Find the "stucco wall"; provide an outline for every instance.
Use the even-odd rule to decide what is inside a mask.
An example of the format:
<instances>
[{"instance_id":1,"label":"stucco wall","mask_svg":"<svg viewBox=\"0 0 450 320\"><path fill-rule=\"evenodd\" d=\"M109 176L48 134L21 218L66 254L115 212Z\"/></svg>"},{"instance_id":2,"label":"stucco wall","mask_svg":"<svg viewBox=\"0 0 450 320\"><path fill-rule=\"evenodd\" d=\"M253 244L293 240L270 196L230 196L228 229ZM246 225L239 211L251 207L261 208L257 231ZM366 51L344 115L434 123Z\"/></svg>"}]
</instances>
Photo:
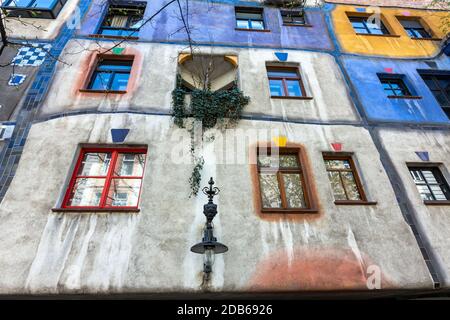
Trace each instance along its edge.
<instances>
[{"instance_id":1,"label":"stucco wall","mask_svg":"<svg viewBox=\"0 0 450 320\"><path fill-rule=\"evenodd\" d=\"M201 291L202 256L189 252L189 247L200 240L204 221L202 206L206 200L204 196L189 198L189 177L193 165L181 162L180 151L189 158L190 143L177 144L181 137L190 141L187 131L176 131L169 117L117 114L113 115L86 115L61 118L33 125L16 175L0 207L0 223L3 231L0 235L0 293L137 292L176 292ZM382 288L432 288L432 282L411 231L404 221L375 149L365 129L349 126L323 126L241 121L238 130L260 129L265 135L269 129L287 137L289 142L303 145L307 154L319 205L319 214L282 216L259 216L252 201L255 196L249 162L220 162L219 133L198 149L205 159L202 187L212 175L221 191L217 199L219 213L214 222L217 238L230 247L229 252L216 257L209 290L225 292L336 290L366 289L367 268L374 265L380 268L382 276ZM131 128L125 144L148 144L148 153L139 213L77 214L51 212L61 197L80 143L111 143L110 128ZM343 141L345 151L354 153L369 200L378 201L375 206L335 206L322 157L322 151L331 151L330 142ZM244 151L248 155L249 146L261 139L251 135ZM235 153L235 145L226 145L225 151Z\"/></svg>"},{"instance_id":2,"label":"stucco wall","mask_svg":"<svg viewBox=\"0 0 450 320\"><path fill-rule=\"evenodd\" d=\"M450 226L450 206L446 205L439 205L433 206L424 204L408 170L407 164L415 164L418 166L425 166L431 164L439 165L438 166L448 183L450 180L450 175L448 169L450 166L450 133L446 130L435 130L393 129L384 128L379 130L380 137L401 178L404 188L406 189L408 198L416 214L419 223L425 231L424 237L428 239L433 249L437 255L439 264L443 271L445 286L449 287L450 279L450 246L448 230ZM415 151L427 151L430 157L430 161L423 161L416 155Z\"/></svg>"},{"instance_id":3,"label":"stucco wall","mask_svg":"<svg viewBox=\"0 0 450 320\"><path fill-rule=\"evenodd\" d=\"M56 19L19 18L11 17L5 19L5 24L8 37L22 39L33 40L37 39L50 40L55 38L60 30L64 23L68 22L75 27L77 26L76 19L80 22L79 11L77 11L77 6L80 0L68 0L59 14Z\"/></svg>"},{"instance_id":4,"label":"stucco wall","mask_svg":"<svg viewBox=\"0 0 450 320\"><path fill-rule=\"evenodd\" d=\"M348 4L378 6L404 7L411 8L425 8L429 9L432 8L436 9L445 8L444 3L438 4L440 3L433 4L431 0L326 0L325 2L329 3Z\"/></svg>"},{"instance_id":5,"label":"stucco wall","mask_svg":"<svg viewBox=\"0 0 450 320\"><path fill-rule=\"evenodd\" d=\"M332 12L332 19L334 32L343 52L377 56L394 57L427 57L432 56L439 52L440 48L440 40L445 36L444 19L448 14L448 12L424 10L393 8L381 8L377 10L373 8L367 8L367 13L371 15L375 13L381 15L381 20L385 25L391 35L387 36L361 35L356 34L348 18L347 14L365 14L358 11L359 7L348 5L337 5ZM433 34L432 36L439 40L414 40L409 37L397 18L402 16L407 17L416 17L420 18L423 24L431 29Z\"/></svg>"},{"instance_id":6,"label":"stucco wall","mask_svg":"<svg viewBox=\"0 0 450 320\"><path fill-rule=\"evenodd\" d=\"M450 71L450 61L447 56L443 55L435 59L425 60L399 60L389 59L367 58L347 56L342 57L343 62L359 98L369 118L374 121L384 121L399 122L399 121L420 123L429 122L446 124L450 124L450 121L417 70L421 70ZM405 75L404 81L413 95L421 97L421 99L392 99L388 98L376 73L391 73L396 74Z\"/></svg>"},{"instance_id":7,"label":"stucco wall","mask_svg":"<svg viewBox=\"0 0 450 320\"><path fill-rule=\"evenodd\" d=\"M90 43L86 41L70 41L61 58L66 64L59 63L49 94L41 109L42 117L58 113L93 109L104 111L138 110L149 112L171 112L171 92L175 87L178 53L187 51L184 46L152 44L123 45L127 49L122 53L136 55L127 94L117 94L87 93L79 91L89 74L89 70L94 66L96 52L86 51L75 54L71 52L79 52L82 45L87 47ZM277 116L286 119L294 119L330 121L336 120L350 122L358 122L358 117L351 101L342 75L332 56L328 54L288 50L288 63L295 63L299 65L308 96L314 97L312 100L293 100L271 99L266 69L266 62L277 62L274 51L269 49L251 49L198 47L197 51L206 53L238 55L238 73L240 86L244 93L252 98L245 110L245 114ZM106 49L110 43L102 43Z\"/></svg>"}]
</instances>

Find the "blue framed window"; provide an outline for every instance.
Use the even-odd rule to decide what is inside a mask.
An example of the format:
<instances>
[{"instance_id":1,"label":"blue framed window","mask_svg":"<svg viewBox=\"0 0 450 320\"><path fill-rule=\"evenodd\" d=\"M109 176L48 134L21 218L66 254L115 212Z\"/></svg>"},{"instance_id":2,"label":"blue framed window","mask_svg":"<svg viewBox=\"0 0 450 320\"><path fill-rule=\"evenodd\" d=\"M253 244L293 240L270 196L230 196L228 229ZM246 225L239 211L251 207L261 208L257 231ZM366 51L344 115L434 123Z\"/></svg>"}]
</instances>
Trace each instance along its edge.
<instances>
[{"instance_id":1,"label":"blue framed window","mask_svg":"<svg viewBox=\"0 0 450 320\"><path fill-rule=\"evenodd\" d=\"M385 27L384 23L380 20L376 20L372 21L369 17L349 17L349 19L353 27L353 28L357 34L363 34L384 35L388 35L389 33L388 29Z\"/></svg>"},{"instance_id":2,"label":"blue framed window","mask_svg":"<svg viewBox=\"0 0 450 320\"><path fill-rule=\"evenodd\" d=\"M100 59L93 74L90 82L87 89L95 91L109 91L122 92L126 91L129 79L133 61L129 59L125 60L120 59Z\"/></svg>"},{"instance_id":3,"label":"blue framed window","mask_svg":"<svg viewBox=\"0 0 450 320\"><path fill-rule=\"evenodd\" d=\"M55 19L58 15L67 1L68 0L7 0L1 7L5 13L9 17L36 18Z\"/></svg>"},{"instance_id":4,"label":"blue framed window","mask_svg":"<svg viewBox=\"0 0 450 320\"><path fill-rule=\"evenodd\" d=\"M412 96L411 92L403 80L404 76L403 75L383 74L378 74L379 79L382 85L384 91L388 97L408 97Z\"/></svg>"},{"instance_id":5,"label":"blue framed window","mask_svg":"<svg viewBox=\"0 0 450 320\"><path fill-rule=\"evenodd\" d=\"M105 17L99 29L98 34L111 37L138 37L138 32L145 21L144 18L144 14L146 6L146 2L131 2L124 5L111 5L109 6Z\"/></svg>"},{"instance_id":6,"label":"blue framed window","mask_svg":"<svg viewBox=\"0 0 450 320\"><path fill-rule=\"evenodd\" d=\"M236 7L235 9L236 19L236 28L240 29L259 30L265 30L265 27L263 15L263 8Z\"/></svg>"},{"instance_id":7,"label":"blue framed window","mask_svg":"<svg viewBox=\"0 0 450 320\"><path fill-rule=\"evenodd\" d=\"M411 38L423 39L427 39L432 38L431 34L425 29L418 19L399 19L399 21L407 33Z\"/></svg>"}]
</instances>

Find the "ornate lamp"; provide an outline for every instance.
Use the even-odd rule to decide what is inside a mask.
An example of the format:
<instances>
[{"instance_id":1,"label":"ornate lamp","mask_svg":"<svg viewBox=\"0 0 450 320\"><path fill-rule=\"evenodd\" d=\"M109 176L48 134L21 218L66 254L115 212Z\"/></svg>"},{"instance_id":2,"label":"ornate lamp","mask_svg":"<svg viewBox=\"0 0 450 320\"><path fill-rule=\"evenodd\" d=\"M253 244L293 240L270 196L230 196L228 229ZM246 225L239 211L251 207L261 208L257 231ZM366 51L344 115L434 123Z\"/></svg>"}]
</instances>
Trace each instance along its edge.
<instances>
[{"instance_id":1,"label":"ornate lamp","mask_svg":"<svg viewBox=\"0 0 450 320\"><path fill-rule=\"evenodd\" d=\"M213 199L220 191L218 187L213 187L214 181L212 177L211 177L208 183L210 187L203 187L202 192L209 197L208 203L204 205L204 210L203 212L207 220L205 225L204 236L202 242L198 243L191 247L192 252L200 254L204 254L204 273L208 274L212 272L212 266L214 262L214 255L224 253L228 251L228 247L221 243L217 242L217 238L213 234L213 226L212 222L217 213L217 205L213 203Z\"/></svg>"}]
</instances>

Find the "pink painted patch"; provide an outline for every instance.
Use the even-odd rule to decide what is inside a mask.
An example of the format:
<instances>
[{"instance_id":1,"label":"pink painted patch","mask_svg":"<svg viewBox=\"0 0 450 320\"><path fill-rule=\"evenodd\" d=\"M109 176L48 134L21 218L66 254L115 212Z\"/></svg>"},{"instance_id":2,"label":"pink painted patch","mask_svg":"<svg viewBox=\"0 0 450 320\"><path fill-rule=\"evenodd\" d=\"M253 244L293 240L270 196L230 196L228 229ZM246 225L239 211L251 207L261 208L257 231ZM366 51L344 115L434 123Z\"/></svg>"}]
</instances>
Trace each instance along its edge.
<instances>
[{"instance_id":1,"label":"pink painted patch","mask_svg":"<svg viewBox=\"0 0 450 320\"><path fill-rule=\"evenodd\" d=\"M411 14L411 13L407 11L403 11L405 12L402 12L402 15L406 16L410 16Z\"/></svg>"},{"instance_id":2,"label":"pink painted patch","mask_svg":"<svg viewBox=\"0 0 450 320\"><path fill-rule=\"evenodd\" d=\"M332 147L333 147L334 151L338 152L342 150L342 143L331 143Z\"/></svg>"},{"instance_id":3,"label":"pink painted patch","mask_svg":"<svg viewBox=\"0 0 450 320\"><path fill-rule=\"evenodd\" d=\"M384 68L384 71L388 73L393 73L393 68Z\"/></svg>"}]
</instances>

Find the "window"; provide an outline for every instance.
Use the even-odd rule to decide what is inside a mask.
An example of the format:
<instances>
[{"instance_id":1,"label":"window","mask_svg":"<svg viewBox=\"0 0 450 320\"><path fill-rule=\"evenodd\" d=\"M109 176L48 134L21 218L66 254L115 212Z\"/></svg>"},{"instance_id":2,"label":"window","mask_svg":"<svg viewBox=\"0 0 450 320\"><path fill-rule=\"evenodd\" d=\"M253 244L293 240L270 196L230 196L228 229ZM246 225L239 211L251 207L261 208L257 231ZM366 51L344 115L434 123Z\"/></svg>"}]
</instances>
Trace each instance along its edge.
<instances>
[{"instance_id":1,"label":"window","mask_svg":"<svg viewBox=\"0 0 450 320\"><path fill-rule=\"evenodd\" d=\"M306 182L305 170L302 165L299 149L279 148L279 155L271 155L270 150L259 148L257 161L260 191L262 212L279 212L286 211L293 212L297 211L310 210L312 206Z\"/></svg>"},{"instance_id":2,"label":"window","mask_svg":"<svg viewBox=\"0 0 450 320\"><path fill-rule=\"evenodd\" d=\"M450 192L449 187L440 171L437 167L410 167L409 170L412 177L423 200L428 201L446 201L450 200Z\"/></svg>"},{"instance_id":3,"label":"window","mask_svg":"<svg viewBox=\"0 0 450 320\"><path fill-rule=\"evenodd\" d=\"M304 97L306 96L304 87L299 74L298 68L286 67L268 67L267 70L268 77L269 79L270 93L272 97Z\"/></svg>"},{"instance_id":4,"label":"window","mask_svg":"<svg viewBox=\"0 0 450 320\"><path fill-rule=\"evenodd\" d=\"M146 150L139 148L121 148L117 149L109 148L100 148L98 149L82 149L63 203L63 208L90 208L94 209L111 208L137 208L139 199L146 155Z\"/></svg>"},{"instance_id":5,"label":"window","mask_svg":"<svg viewBox=\"0 0 450 320\"><path fill-rule=\"evenodd\" d=\"M363 202L367 201L363 192L362 185L360 181L351 156L329 156L325 155L324 160L329 180L333 191L335 202L341 202L356 201Z\"/></svg>"},{"instance_id":6,"label":"window","mask_svg":"<svg viewBox=\"0 0 450 320\"><path fill-rule=\"evenodd\" d=\"M126 6L110 5L106 16L98 33L105 36L120 37L137 37L140 28L144 22L144 12L146 7L146 3L135 2L131 2L131 4Z\"/></svg>"},{"instance_id":7,"label":"window","mask_svg":"<svg viewBox=\"0 0 450 320\"><path fill-rule=\"evenodd\" d=\"M265 28L263 14L263 8L235 8L236 20L236 28L239 29L260 30L264 30Z\"/></svg>"},{"instance_id":8,"label":"window","mask_svg":"<svg viewBox=\"0 0 450 320\"><path fill-rule=\"evenodd\" d=\"M446 114L450 118L450 74L446 75L442 74L421 74L421 76L427 85Z\"/></svg>"},{"instance_id":9,"label":"window","mask_svg":"<svg viewBox=\"0 0 450 320\"><path fill-rule=\"evenodd\" d=\"M280 12L282 17L283 23L285 25L306 25L306 19L304 11L281 10Z\"/></svg>"},{"instance_id":10,"label":"window","mask_svg":"<svg viewBox=\"0 0 450 320\"><path fill-rule=\"evenodd\" d=\"M68 0L6 0L2 6L8 17L38 18L55 19L67 1Z\"/></svg>"},{"instance_id":11,"label":"window","mask_svg":"<svg viewBox=\"0 0 450 320\"><path fill-rule=\"evenodd\" d=\"M399 21L404 28L408 35L412 38L432 38L430 34L417 19L399 19Z\"/></svg>"},{"instance_id":12,"label":"window","mask_svg":"<svg viewBox=\"0 0 450 320\"><path fill-rule=\"evenodd\" d=\"M381 35L385 35L389 34L388 30L380 19L378 24L376 20L372 21L370 20L373 20L369 17L349 17L349 19L354 29L357 34L368 34Z\"/></svg>"},{"instance_id":13,"label":"window","mask_svg":"<svg viewBox=\"0 0 450 320\"><path fill-rule=\"evenodd\" d=\"M133 61L129 59L115 59L111 57L100 57L89 84L87 90L98 91L102 91L125 92L127 88Z\"/></svg>"},{"instance_id":14,"label":"window","mask_svg":"<svg viewBox=\"0 0 450 320\"><path fill-rule=\"evenodd\" d=\"M378 74L379 79L382 84L384 90L388 97L405 97L411 96L411 94L404 82L401 75L390 75Z\"/></svg>"}]
</instances>

